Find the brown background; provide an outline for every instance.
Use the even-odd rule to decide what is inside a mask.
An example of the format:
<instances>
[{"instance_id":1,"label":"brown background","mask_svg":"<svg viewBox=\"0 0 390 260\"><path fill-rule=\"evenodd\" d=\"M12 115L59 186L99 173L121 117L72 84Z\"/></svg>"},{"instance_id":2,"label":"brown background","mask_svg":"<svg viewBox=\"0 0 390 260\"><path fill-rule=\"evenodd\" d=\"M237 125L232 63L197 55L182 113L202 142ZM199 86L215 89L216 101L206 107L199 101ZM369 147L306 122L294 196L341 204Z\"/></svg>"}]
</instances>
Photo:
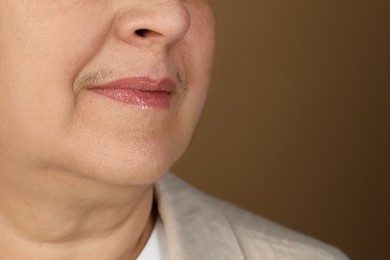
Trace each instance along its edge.
<instances>
[{"instance_id":1,"label":"brown background","mask_svg":"<svg viewBox=\"0 0 390 260\"><path fill-rule=\"evenodd\" d=\"M389 139L390 85L390 6L387 0L344 1L340 0L302 0L286 1L242 0L238 1L214 0L218 21L218 40L215 72L208 103L191 147L173 171L202 190L300 231L337 246L354 259L390 259L389 237L390 203L390 143Z\"/></svg>"}]
</instances>

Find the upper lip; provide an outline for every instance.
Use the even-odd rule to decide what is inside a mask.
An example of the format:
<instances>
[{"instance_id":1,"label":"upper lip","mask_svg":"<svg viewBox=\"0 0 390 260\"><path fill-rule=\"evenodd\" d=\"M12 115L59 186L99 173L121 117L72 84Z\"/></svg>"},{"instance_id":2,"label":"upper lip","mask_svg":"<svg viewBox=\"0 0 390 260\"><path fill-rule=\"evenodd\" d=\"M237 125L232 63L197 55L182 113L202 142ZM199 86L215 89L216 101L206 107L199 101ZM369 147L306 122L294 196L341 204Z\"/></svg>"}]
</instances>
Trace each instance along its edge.
<instances>
[{"instance_id":1,"label":"upper lip","mask_svg":"<svg viewBox=\"0 0 390 260\"><path fill-rule=\"evenodd\" d=\"M95 85L90 88L93 89L131 89L140 91L151 92L163 92L170 93L174 91L176 87L176 82L169 78L154 79L147 77L133 77L129 78L125 78L106 83L99 85Z\"/></svg>"}]
</instances>

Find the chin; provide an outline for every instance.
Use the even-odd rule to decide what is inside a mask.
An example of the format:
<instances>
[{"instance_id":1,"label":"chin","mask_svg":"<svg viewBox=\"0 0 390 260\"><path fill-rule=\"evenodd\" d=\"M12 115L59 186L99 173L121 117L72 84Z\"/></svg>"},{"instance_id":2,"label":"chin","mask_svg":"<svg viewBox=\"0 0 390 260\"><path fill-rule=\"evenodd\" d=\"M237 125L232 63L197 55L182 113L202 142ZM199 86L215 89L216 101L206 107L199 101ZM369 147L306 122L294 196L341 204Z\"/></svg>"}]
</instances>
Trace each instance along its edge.
<instances>
[{"instance_id":1,"label":"chin","mask_svg":"<svg viewBox=\"0 0 390 260\"><path fill-rule=\"evenodd\" d=\"M81 174L89 179L101 181L108 184L117 185L133 186L134 185L151 185L157 181L167 173L171 167L172 163L168 161L156 160L154 162L150 161L144 162L118 162L117 164L105 163L101 163L99 170L95 167L85 167L83 172ZM94 165L96 163L91 163Z\"/></svg>"},{"instance_id":2,"label":"chin","mask_svg":"<svg viewBox=\"0 0 390 260\"><path fill-rule=\"evenodd\" d=\"M62 157L61 160L62 167L67 171L89 179L103 182L115 185L151 185L157 181L168 172L173 164L181 155L184 151L185 147L179 148L173 146L171 142L143 141L136 140L131 142L118 144L112 143L99 143L92 147L79 145L76 150L72 145L72 152L69 152L67 158Z\"/></svg>"}]
</instances>

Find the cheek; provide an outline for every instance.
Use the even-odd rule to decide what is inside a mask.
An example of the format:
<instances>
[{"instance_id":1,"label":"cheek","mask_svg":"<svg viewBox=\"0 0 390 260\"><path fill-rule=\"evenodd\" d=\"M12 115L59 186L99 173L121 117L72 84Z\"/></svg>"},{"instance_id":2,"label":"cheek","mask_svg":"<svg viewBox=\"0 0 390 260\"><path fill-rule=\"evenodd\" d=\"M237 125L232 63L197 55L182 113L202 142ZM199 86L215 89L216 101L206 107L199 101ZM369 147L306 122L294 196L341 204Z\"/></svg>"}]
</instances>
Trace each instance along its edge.
<instances>
[{"instance_id":1,"label":"cheek","mask_svg":"<svg viewBox=\"0 0 390 260\"><path fill-rule=\"evenodd\" d=\"M69 122L76 102L75 95L73 91L73 82L81 68L95 55L109 27L109 21L103 16L97 16L104 9L94 6L67 13L56 13L53 4L47 3L43 8L32 8L19 1L7 3L9 1L0 1L0 8L1 12L0 19L0 88L1 92L0 101L0 117L4 123L0 127L0 137L3 143L13 141L15 147L19 146L24 147L29 143L38 150L50 142L54 144ZM35 5L39 5L38 1Z\"/></svg>"},{"instance_id":2,"label":"cheek","mask_svg":"<svg viewBox=\"0 0 390 260\"><path fill-rule=\"evenodd\" d=\"M187 121L187 125L191 123L194 128L202 110L207 94L211 77L214 58L215 46L215 39L214 16L209 6L203 3L202 7L196 6L190 9L192 18L191 25L188 33L182 43L181 49L182 51L182 59L186 73L186 79L189 85L188 88L188 99L184 105L182 118Z\"/></svg>"},{"instance_id":3,"label":"cheek","mask_svg":"<svg viewBox=\"0 0 390 260\"><path fill-rule=\"evenodd\" d=\"M188 33L183 41L185 53L183 60L186 65L185 65L188 69L188 80L196 86L203 86L207 87L210 80L215 50L215 27L214 14L210 6L203 1L194 1L193 6L188 9L192 18L190 27Z\"/></svg>"}]
</instances>

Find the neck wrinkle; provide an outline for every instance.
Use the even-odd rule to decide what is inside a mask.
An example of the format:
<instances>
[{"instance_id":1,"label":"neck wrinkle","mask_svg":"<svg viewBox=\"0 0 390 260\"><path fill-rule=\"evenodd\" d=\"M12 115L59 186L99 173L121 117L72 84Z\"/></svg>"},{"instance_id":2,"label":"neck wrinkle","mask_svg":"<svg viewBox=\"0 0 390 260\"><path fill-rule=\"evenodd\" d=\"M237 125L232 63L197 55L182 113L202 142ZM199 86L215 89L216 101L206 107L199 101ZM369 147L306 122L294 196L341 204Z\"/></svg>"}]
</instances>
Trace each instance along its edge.
<instances>
[{"instance_id":1,"label":"neck wrinkle","mask_svg":"<svg viewBox=\"0 0 390 260\"><path fill-rule=\"evenodd\" d=\"M70 259L79 259L83 253L81 248L89 248L97 253L95 258L100 259L103 255L107 255L108 259L120 259L120 255L135 251L139 240L148 224L152 207L153 197L153 187L149 185L134 187L116 187L100 184L88 185L91 181L82 181L72 186L68 181L58 185L53 185L53 180L46 180L46 184L36 183L37 179L18 182L18 178L11 178L12 174L3 178L4 172L0 172L2 179L0 186L0 231L3 235L0 239L0 252L12 256L12 259L27 259L30 255L34 260L38 255L42 255L42 259L54 259L58 256L68 255ZM90 254L83 259L94 259ZM82 194L86 194L87 200L83 198ZM8 248L1 248L4 244ZM42 190L34 187L42 187Z\"/></svg>"}]
</instances>

